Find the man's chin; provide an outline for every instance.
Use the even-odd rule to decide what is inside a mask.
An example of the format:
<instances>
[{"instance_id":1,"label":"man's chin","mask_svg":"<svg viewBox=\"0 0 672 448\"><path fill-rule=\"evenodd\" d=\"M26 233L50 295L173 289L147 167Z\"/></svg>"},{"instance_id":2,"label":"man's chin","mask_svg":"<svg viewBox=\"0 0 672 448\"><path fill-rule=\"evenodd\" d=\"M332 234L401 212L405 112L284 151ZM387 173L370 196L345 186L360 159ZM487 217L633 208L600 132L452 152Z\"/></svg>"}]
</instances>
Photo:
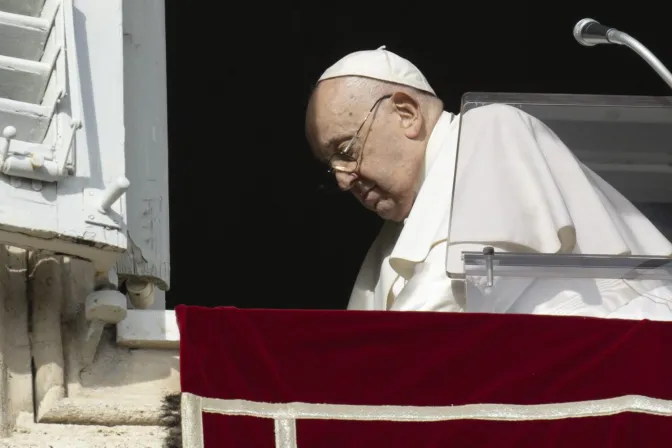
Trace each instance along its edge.
<instances>
[{"instance_id":1,"label":"man's chin","mask_svg":"<svg viewBox=\"0 0 672 448\"><path fill-rule=\"evenodd\" d=\"M408 213L396 204L390 202L384 201L380 201L376 206L375 211L382 219L392 221L398 222L402 222L408 215Z\"/></svg>"}]
</instances>

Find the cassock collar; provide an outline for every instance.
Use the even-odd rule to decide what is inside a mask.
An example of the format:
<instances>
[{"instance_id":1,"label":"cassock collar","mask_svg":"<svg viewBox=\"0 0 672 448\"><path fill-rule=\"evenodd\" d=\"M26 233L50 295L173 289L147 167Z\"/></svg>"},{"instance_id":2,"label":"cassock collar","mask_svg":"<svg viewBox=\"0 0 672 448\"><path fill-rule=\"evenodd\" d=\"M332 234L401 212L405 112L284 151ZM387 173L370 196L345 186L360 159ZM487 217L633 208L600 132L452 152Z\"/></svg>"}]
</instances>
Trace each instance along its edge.
<instances>
[{"instance_id":1,"label":"cassock collar","mask_svg":"<svg viewBox=\"0 0 672 448\"><path fill-rule=\"evenodd\" d=\"M425 154L425 160L421 180L421 186L410 214L404 222L403 228L390 257L390 265L401 276L408 279L412 276L414 265L424 260L433 246L438 243L437 238L445 240L447 236L457 145L457 138L459 130L459 116L444 111L437 122L429 138ZM442 171L433 174L432 170Z\"/></svg>"},{"instance_id":2,"label":"cassock collar","mask_svg":"<svg viewBox=\"0 0 672 448\"><path fill-rule=\"evenodd\" d=\"M454 114L444 111L443 111L432 132L428 141L425 153L425 158L422 175L422 184L425 181L440 152L447 137L451 130L450 124L452 123L455 118Z\"/></svg>"}]
</instances>

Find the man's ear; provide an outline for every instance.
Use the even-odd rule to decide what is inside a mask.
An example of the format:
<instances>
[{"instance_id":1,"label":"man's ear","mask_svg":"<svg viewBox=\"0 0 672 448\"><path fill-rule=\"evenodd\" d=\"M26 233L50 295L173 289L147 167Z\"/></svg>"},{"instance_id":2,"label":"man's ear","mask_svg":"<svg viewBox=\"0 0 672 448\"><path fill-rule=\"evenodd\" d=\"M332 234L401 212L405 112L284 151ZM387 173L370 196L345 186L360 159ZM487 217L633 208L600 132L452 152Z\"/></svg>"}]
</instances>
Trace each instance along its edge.
<instances>
[{"instance_id":1,"label":"man's ear","mask_svg":"<svg viewBox=\"0 0 672 448\"><path fill-rule=\"evenodd\" d=\"M401 127L402 127L407 138L412 139L416 139L420 134L422 126L422 116L419 104L413 97L403 92L397 92L392 95L391 100L394 108L398 115Z\"/></svg>"}]
</instances>

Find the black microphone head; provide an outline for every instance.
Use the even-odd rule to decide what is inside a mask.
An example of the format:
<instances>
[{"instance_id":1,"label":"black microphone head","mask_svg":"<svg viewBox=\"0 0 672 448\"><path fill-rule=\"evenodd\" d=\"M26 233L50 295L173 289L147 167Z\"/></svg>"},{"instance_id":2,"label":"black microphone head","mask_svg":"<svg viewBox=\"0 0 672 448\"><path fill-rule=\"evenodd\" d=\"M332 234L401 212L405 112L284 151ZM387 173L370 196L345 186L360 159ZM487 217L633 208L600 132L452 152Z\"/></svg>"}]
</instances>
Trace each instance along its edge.
<instances>
[{"instance_id":1,"label":"black microphone head","mask_svg":"<svg viewBox=\"0 0 672 448\"><path fill-rule=\"evenodd\" d=\"M595 44L586 41L584 37L584 32L590 24L595 24L599 25L599 22L589 18L585 18L577 22L573 30L573 34L578 43L585 46L594 46Z\"/></svg>"}]
</instances>

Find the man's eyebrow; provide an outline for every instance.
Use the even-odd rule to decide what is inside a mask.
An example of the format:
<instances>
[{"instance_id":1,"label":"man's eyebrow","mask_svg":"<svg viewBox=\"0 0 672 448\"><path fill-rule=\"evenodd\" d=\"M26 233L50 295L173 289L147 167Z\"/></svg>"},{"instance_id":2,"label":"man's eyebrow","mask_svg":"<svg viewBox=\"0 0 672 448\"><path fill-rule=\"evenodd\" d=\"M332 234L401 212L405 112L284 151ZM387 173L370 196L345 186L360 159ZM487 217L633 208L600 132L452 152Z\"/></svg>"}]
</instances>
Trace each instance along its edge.
<instances>
[{"instance_id":1,"label":"man's eyebrow","mask_svg":"<svg viewBox=\"0 0 672 448\"><path fill-rule=\"evenodd\" d=\"M349 134L343 134L337 135L332 137L325 142L320 143L325 148L331 149L338 144L350 140L353 136ZM333 154L331 154L326 159L322 154L314 153L313 154L316 160L321 163L327 163L329 158Z\"/></svg>"},{"instance_id":2,"label":"man's eyebrow","mask_svg":"<svg viewBox=\"0 0 672 448\"><path fill-rule=\"evenodd\" d=\"M352 136L350 135L343 134L341 135L335 136L331 138L325 143L325 148L329 148L333 146L338 143L341 143L347 140L352 138Z\"/></svg>"}]
</instances>

